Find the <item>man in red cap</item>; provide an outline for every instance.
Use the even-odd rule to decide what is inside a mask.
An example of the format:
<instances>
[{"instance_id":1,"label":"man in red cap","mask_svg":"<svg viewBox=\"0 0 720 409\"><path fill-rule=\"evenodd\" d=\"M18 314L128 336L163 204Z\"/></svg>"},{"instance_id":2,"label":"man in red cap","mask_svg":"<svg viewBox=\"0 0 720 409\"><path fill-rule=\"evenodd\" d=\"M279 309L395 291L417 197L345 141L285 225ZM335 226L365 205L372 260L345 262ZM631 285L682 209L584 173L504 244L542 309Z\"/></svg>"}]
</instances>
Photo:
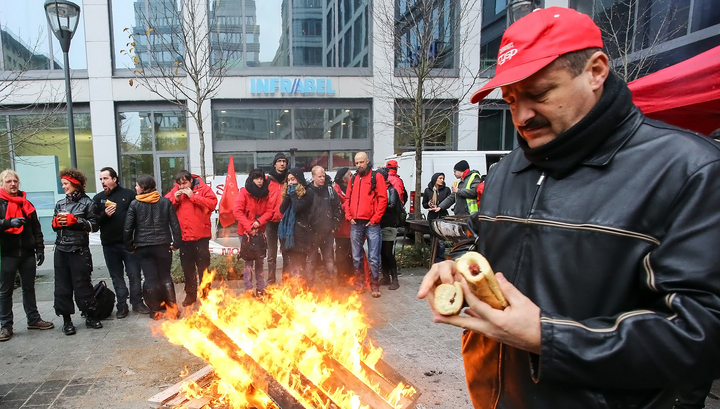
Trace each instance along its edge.
<instances>
[{"instance_id":1,"label":"man in red cap","mask_svg":"<svg viewBox=\"0 0 720 409\"><path fill-rule=\"evenodd\" d=\"M502 37L495 77L471 97L476 103L498 87L510 108L520 147L495 166L488 179L479 210L469 221L475 238L454 255L471 249L484 255L497 273L497 280L508 306L498 311L476 297L450 261L434 264L422 283L417 297L427 298L433 310L436 283L460 280L468 306L464 315L443 316L434 311L434 321L464 328L462 349L469 392L475 408L671 408L679 387L720 376L720 253L715 249L720 240L720 146L708 139L646 118L634 105L627 85L609 70L608 56L602 51L601 32L589 17L571 9L554 7L533 12L508 28Z\"/></svg>"},{"instance_id":2,"label":"man in red cap","mask_svg":"<svg viewBox=\"0 0 720 409\"><path fill-rule=\"evenodd\" d=\"M398 166L398 162L395 160L390 160L386 162L386 167L388 170L388 181L395 189L398 193L402 202L403 206L406 204L408 197L407 192L405 188L404 183L397 173Z\"/></svg>"}]
</instances>

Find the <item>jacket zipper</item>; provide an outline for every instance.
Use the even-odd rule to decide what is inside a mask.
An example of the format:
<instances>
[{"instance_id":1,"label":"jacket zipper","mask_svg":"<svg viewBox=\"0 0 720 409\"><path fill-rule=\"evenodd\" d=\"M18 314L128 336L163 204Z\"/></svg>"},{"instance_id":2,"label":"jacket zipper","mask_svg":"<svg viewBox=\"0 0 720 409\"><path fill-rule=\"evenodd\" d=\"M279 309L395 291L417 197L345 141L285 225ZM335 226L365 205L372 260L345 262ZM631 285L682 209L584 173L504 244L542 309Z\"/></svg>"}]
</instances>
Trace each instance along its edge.
<instances>
[{"instance_id":1,"label":"jacket zipper","mask_svg":"<svg viewBox=\"0 0 720 409\"><path fill-rule=\"evenodd\" d=\"M532 218L533 215L536 208L541 189L546 178L546 172L542 172L536 184L537 187L534 195L530 210L529 211L527 217L528 220Z\"/></svg>"}]
</instances>

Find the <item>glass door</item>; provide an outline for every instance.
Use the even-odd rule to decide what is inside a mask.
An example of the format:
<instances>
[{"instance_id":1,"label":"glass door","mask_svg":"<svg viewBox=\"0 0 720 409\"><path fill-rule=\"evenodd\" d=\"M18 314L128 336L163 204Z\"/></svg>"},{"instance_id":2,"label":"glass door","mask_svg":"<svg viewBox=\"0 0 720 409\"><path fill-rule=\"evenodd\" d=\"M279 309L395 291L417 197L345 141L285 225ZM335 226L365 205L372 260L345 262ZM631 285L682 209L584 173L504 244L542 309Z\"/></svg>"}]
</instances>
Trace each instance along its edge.
<instances>
[{"instance_id":1,"label":"glass door","mask_svg":"<svg viewBox=\"0 0 720 409\"><path fill-rule=\"evenodd\" d=\"M178 172L182 170L188 169L188 160L186 154L171 154L156 154L156 178L158 185L158 191L164 196L173 188L176 178Z\"/></svg>"}]
</instances>

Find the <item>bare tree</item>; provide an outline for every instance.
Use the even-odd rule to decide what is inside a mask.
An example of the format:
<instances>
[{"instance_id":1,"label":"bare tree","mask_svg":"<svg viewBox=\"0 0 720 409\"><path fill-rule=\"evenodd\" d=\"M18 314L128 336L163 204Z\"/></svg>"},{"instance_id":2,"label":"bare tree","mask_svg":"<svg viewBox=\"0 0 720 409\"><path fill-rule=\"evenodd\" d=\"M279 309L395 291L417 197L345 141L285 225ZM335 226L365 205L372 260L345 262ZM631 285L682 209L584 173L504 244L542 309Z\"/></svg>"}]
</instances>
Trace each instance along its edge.
<instances>
[{"instance_id":1,"label":"bare tree","mask_svg":"<svg viewBox=\"0 0 720 409\"><path fill-rule=\"evenodd\" d=\"M49 57L39 52L44 29L39 29L34 44L28 44L4 27L0 31L2 46L2 72L0 76L0 104L4 115L18 114L12 122L12 127L4 126L0 127L0 157L15 158L15 151L21 148L31 150L35 148L42 150L67 145L67 136L59 138L42 136L49 129L67 125L64 115L66 108L62 102L52 103L46 101L64 101L64 88L53 88L47 80L47 74L38 74L38 70L60 68L60 64ZM37 84L43 84L41 88L37 89Z\"/></svg>"},{"instance_id":2,"label":"bare tree","mask_svg":"<svg viewBox=\"0 0 720 409\"><path fill-rule=\"evenodd\" d=\"M605 47L611 60L611 65L613 69L624 81L629 82L648 74L656 69L657 53L664 51L663 44L672 39L685 34L687 30L689 6L678 3L658 2L649 2L637 0L616 0L612 1L599 2L595 10L595 20L601 30ZM603 3L609 3L606 7Z\"/></svg>"},{"instance_id":3,"label":"bare tree","mask_svg":"<svg viewBox=\"0 0 720 409\"><path fill-rule=\"evenodd\" d=\"M373 3L375 26L375 42L390 61L391 72L379 73L374 76L375 88L382 91L382 96L392 99L395 110L393 125L396 129L396 145L412 146L416 154L416 170L414 206L416 220L421 218L421 193L423 189L421 182L423 150L452 143L452 132L458 120L460 110L477 109L469 104L468 96L480 76L479 68L468 65L468 56L479 51L478 45L472 46L480 30L476 16L480 4L478 0L382 0ZM416 243L422 239L418 233Z\"/></svg>"},{"instance_id":4,"label":"bare tree","mask_svg":"<svg viewBox=\"0 0 720 409\"><path fill-rule=\"evenodd\" d=\"M176 106L183 112L190 116L198 131L201 175L204 179L207 175L205 160L205 134L203 108L217 93L231 64L229 54L222 49L223 42L218 33L214 33L207 28L221 10L217 7L209 11L209 2L194 0L137 0L135 4L137 27L124 29L129 35L128 48L120 52L133 58L135 78L129 81L131 86L141 86Z\"/></svg>"}]
</instances>

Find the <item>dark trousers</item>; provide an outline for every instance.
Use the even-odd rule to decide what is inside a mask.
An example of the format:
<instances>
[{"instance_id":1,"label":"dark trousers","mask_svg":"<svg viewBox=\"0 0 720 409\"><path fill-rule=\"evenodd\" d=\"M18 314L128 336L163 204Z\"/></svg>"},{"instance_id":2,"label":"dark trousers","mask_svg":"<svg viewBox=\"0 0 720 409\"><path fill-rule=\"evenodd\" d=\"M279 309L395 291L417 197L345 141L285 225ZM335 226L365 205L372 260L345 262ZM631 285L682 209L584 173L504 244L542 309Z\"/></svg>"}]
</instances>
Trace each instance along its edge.
<instances>
[{"instance_id":1,"label":"dark trousers","mask_svg":"<svg viewBox=\"0 0 720 409\"><path fill-rule=\"evenodd\" d=\"M202 281L205 270L207 270L210 264L209 242L210 238L204 238L194 241L183 241L180 251L180 259L185 279L185 291L188 296L192 297L196 297L198 288L198 281Z\"/></svg>"},{"instance_id":2,"label":"dark trousers","mask_svg":"<svg viewBox=\"0 0 720 409\"><path fill-rule=\"evenodd\" d=\"M680 388L678 396L673 409L700 409L705 408L705 401L712 387L713 380L702 382L700 382L690 385L685 386Z\"/></svg>"},{"instance_id":3,"label":"dark trousers","mask_svg":"<svg viewBox=\"0 0 720 409\"><path fill-rule=\"evenodd\" d=\"M350 279L354 274L354 270L352 254L352 248L350 238L339 237L335 237L335 263L337 267L338 277L338 282L342 285L350 283Z\"/></svg>"},{"instance_id":4,"label":"dark trousers","mask_svg":"<svg viewBox=\"0 0 720 409\"><path fill-rule=\"evenodd\" d=\"M144 276L143 289L146 305L153 311L160 311L162 302L175 304L175 297L171 274L172 252L169 248L169 245L156 245L152 246L139 247L135 253L138 256L140 265ZM167 294L171 289L173 294Z\"/></svg>"},{"instance_id":5,"label":"dark trousers","mask_svg":"<svg viewBox=\"0 0 720 409\"><path fill-rule=\"evenodd\" d=\"M295 251L291 249L287 249L285 253L283 262L287 261L288 266L289 270L289 277L294 277L299 279L305 282L307 277L306 266L306 260L307 256L306 252L302 251Z\"/></svg>"},{"instance_id":6,"label":"dark trousers","mask_svg":"<svg viewBox=\"0 0 720 409\"><path fill-rule=\"evenodd\" d=\"M129 296L131 305L137 306L143 303L142 294L140 264L138 257L127 250L123 243L114 243L103 246L103 252L107 267L116 293L118 309L127 305L127 300ZM126 284L124 276L127 273L129 284L129 291Z\"/></svg>"},{"instance_id":7,"label":"dark trousers","mask_svg":"<svg viewBox=\"0 0 720 409\"><path fill-rule=\"evenodd\" d=\"M279 222L268 222L266 228L265 234L268 247L267 261L268 267L268 275L267 284L270 285L277 283L276 275L277 263L278 237L278 230ZM289 273L289 263L284 245L281 240L280 244L281 254L283 258L282 275L286 277Z\"/></svg>"},{"instance_id":8,"label":"dark trousers","mask_svg":"<svg viewBox=\"0 0 720 409\"><path fill-rule=\"evenodd\" d=\"M20 277L23 305L26 315L28 325L34 324L41 318L38 312L36 300L35 288L36 266L34 253L23 257L16 257L4 256L0 258L0 327L12 329L13 325L12 299L15 277L18 272Z\"/></svg>"},{"instance_id":9,"label":"dark trousers","mask_svg":"<svg viewBox=\"0 0 720 409\"><path fill-rule=\"evenodd\" d=\"M395 246L395 241L383 241L381 251L381 268L383 273L383 277L390 277L392 272L397 272L397 265L394 252Z\"/></svg>"},{"instance_id":10,"label":"dark trousers","mask_svg":"<svg viewBox=\"0 0 720 409\"><path fill-rule=\"evenodd\" d=\"M56 249L54 253L54 280L55 284L54 297L54 307L57 315L74 315L73 294L78 309L91 317L96 308L96 301L91 280L91 275L93 267L91 254L88 247L71 252L66 252Z\"/></svg>"},{"instance_id":11,"label":"dark trousers","mask_svg":"<svg viewBox=\"0 0 720 409\"><path fill-rule=\"evenodd\" d=\"M332 234L328 232L327 234L313 234L313 241L307 256L306 279L309 286L314 285L314 281L316 268L316 264L319 260L319 255L321 255L325 270L325 275L329 280L334 274L334 259L333 238Z\"/></svg>"}]
</instances>

